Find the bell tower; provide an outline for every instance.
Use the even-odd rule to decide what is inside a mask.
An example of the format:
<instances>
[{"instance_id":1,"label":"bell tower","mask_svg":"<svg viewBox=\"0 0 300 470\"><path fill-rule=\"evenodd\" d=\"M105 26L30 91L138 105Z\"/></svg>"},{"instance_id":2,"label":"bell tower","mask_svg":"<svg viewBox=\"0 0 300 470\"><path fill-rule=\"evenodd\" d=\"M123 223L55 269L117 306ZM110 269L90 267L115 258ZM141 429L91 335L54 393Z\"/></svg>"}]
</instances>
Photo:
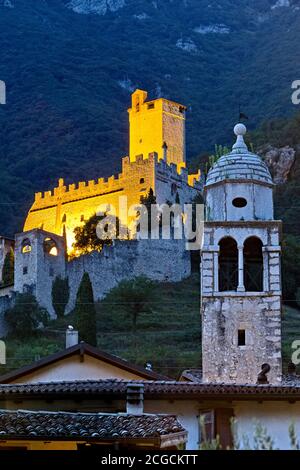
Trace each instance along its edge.
<instances>
[{"instance_id":1,"label":"bell tower","mask_svg":"<svg viewBox=\"0 0 300 470\"><path fill-rule=\"evenodd\" d=\"M273 181L266 165L259 156L249 151L244 141L246 127L242 124L237 124L234 129L237 139L230 153L221 157L209 171L204 189L206 202L206 218L201 255L201 292L203 381L221 383L256 383L263 364L267 364L271 367L267 375L269 383L280 383L282 371L281 358L281 305L280 242L281 222L274 220L273 205Z\"/></svg>"}]
</instances>

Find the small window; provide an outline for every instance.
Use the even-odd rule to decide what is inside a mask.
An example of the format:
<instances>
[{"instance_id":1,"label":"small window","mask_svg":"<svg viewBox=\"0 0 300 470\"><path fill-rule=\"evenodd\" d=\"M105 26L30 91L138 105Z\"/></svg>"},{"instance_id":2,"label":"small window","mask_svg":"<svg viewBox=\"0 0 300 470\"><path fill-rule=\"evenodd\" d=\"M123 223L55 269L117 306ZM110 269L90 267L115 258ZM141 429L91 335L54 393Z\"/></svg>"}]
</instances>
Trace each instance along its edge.
<instances>
[{"instance_id":1,"label":"small window","mask_svg":"<svg viewBox=\"0 0 300 470\"><path fill-rule=\"evenodd\" d=\"M24 241L23 239L22 246L22 252L23 254L30 253L32 249L31 244L29 239L25 239Z\"/></svg>"},{"instance_id":2,"label":"small window","mask_svg":"<svg viewBox=\"0 0 300 470\"><path fill-rule=\"evenodd\" d=\"M84 220L84 215L81 215L80 220L82 223Z\"/></svg>"},{"instance_id":3,"label":"small window","mask_svg":"<svg viewBox=\"0 0 300 470\"><path fill-rule=\"evenodd\" d=\"M147 109L154 109L155 105L154 103L149 103L147 107L149 108Z\"/></svg>"},{"instance_id":4,"label":"small window","mask_svg":"<svg viewBox=\"0 0 300 470\"><path fill-rule=\"evenodd\" d=\"M23 267L23 275L29 274L28 273L28 267L26 266L27 267Z\"/></svg>"},{"instance_id":5,"label":"small window","mask_svg":"<svg viewBox=\"0 0 300 470\"><path fill-rule=\"evenodd\" d=\"M62 219L62 223L65 223L66 221L66 214L64 214Z\"/></svg>"},{"instance_id":6,"label":"small window","mask_svg":"<svg viewBox=\"0 0 300 470\"><path fill-rule=\"evenodd\" d=\"M49 271L49 276L52 277L54 276L54 269L51 267Z\"/></svg>"},{"instance_id":7,"label":"small window","mask_svg":"<svg viewBox=\"0 0 300 470\"><path fill-rule=\"evenodd\" d=\"M246 336L245 331L244 329L240 329L239 331L238 329L238 346L245 346L246 344Z\"/></svg>"},{"instance_id":8,"label":"small window","mask_svg":"<svg viewBox=\"0 0 300 470\"><path fill-rule=\"evenodd\" d=\"M245 207L247 204L247 200L244 198L236 198L234 199L233 199L232 203L234 207L241 208Z\"/></svg>"},{"instance_id":9,"label":"small window","mask_svg":"<svg viewBox=\"0 0 300 470\"><path fill-rule=\"evenodd\" d=\"M140 184L144 184L145 183L145 179L143 178L140 179Z\"/></svg>"}]
</instances>

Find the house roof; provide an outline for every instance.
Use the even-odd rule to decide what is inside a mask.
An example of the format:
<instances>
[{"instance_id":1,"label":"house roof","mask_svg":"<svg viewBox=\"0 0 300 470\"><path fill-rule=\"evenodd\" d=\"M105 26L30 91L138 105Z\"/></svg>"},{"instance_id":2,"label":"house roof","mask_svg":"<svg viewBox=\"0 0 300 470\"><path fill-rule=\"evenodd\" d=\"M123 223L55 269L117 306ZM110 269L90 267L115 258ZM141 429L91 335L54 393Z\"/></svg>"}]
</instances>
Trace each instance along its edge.
<instances>
[{"instance_id":1,"label":"house roof","mask_svg":"<svg viewBox=\"0 0 300 470\"><path fill-rule=\"evenodd\" d=\"M239 401L244 400L277 400L300 401L300 382L299 378L286 377L281 385L265 385L247 384L243 385L231 384L209 384L189 382L167 381L129 381L116 379L63 382L56 382L29 384L0 384L0 401L11 399L71 399L97 399L101 398L118 399L126 399L127 390L128 384L144 384L144 395L145 399L180 399L231 400Z\"/></svg>"},{"instance_id":2,"label":"house roof","mask_svg":"<svg viewBox=\"0 0 300 470\"><path fill-rule=\"evenodd\" d=\"M84 359L84 355L87 355L124 370L137 375L147 380L166 380L168 377L150 370L145 369L140 366L138 366L116 356L104 352L83 342L81 343L43 358L27 366L22 367L16 370L12 371L0 376L0 383L9 383L41 369L54 363L78 354L83 361Z\"/></svg>"},{"instance_id":3,"label":"house roof","mask_svg":"<svg viewBox=\"0 0 300 470\"><path fill-rule=\"evenodd\" d=\"M179 380L184 380L192 382L197 382L201 383L202 381L202 369L187 369L182 372Z\"/></svg>"},{"instance_id":4,"label":"house roof","mask_svg":"<svg viewBox=\"0 0 300 470\"><path fill-rule=\"evenodd\" d=\"M187 441L187 433L177 420L176 416L170 415L145 415L109 414L85 413L51 412L45 411L14 411L0 410L0 440L21 440L25 439L34 440L43 440L94 441L119 441L131 439L151 439L159 441L161 445L170 435L174 436L183 443Z\"/></svg>"}]
</instances>

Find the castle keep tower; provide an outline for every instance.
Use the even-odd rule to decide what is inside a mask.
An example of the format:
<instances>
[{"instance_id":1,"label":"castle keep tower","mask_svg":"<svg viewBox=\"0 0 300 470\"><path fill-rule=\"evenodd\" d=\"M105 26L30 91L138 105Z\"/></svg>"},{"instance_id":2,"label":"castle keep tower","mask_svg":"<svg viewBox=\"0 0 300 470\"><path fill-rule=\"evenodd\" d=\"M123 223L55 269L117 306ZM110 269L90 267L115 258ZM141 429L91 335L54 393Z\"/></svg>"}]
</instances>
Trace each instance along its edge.
<instances>
[{"instance_id":1,"label":"castle keep tower","mask_svg":"<svg viewBox=\"0 0 300 470\"><path fill-rule=\"evenodd\" d=\"M244 124L237 124L234 129L237 139L230 154L221 157L209 172L205 186L206 208L206 219L201 257L202 326L203 378L204 382L247 383L256 383L262 364L269 364L268 382L273 383L281 382L281 290L280 267L280 238L281 222L273 220L273 182L268 169L259 156L249 152L243 137L246 132Z\"/></svg>"},{"instance_id":2,"label":"castle keep tower","mask_svg":"<svg viewBox=\"0 0 300 470\"><path fill-rule=\"evenodd\" d=\"M174 163L179 167L185 167L186 158L185 141L185 113L186 107L172 101L161 98L151 101L147 101L147 92L140 90L136 90L132 96L132 107L128 110L129 114L130 134L130 161L135 163L137 155L144 155L144 159L152 152L156 152L159 158L163 158L164 154L163 146L167 145L167 163Z\"/></svg>"}]
</instances>

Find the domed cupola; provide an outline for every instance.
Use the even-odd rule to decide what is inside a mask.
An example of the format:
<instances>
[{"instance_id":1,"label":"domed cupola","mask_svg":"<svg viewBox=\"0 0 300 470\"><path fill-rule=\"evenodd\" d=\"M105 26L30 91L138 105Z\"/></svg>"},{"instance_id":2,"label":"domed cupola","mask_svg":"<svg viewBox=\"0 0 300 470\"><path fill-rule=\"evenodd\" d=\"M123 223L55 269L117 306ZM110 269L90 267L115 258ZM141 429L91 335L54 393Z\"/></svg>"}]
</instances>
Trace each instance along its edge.
<instances>
[{"instance_id":1,"label":"domed cupola","mask_svg":"<svg viewBox=\"0 0 300 470\"><path fill-rule=\"evenodd\" d=\"M242 124L237 124L234 129L237 139L230 153L221 157L208 172L206 183L204 188L206 197L206 214L207 220L217 221L262 220L273 220L273 195L272 193L273 183L271 175L267 166L258 155L250 152L244 140L244 136L247 131L246 127Z\"/></svg>"}]
</instances>

